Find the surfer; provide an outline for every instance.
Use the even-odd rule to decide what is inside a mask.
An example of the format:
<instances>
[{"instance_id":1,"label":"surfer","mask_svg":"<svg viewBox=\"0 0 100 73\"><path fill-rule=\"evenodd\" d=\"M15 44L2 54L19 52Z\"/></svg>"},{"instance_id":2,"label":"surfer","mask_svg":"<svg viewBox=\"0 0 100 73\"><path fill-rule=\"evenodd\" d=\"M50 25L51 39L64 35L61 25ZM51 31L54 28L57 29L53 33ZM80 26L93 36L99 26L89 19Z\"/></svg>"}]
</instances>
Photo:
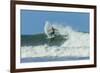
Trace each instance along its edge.
<instances>
[{"instance_id":1,"label":"surfer","mask_svg":"<svg viewBox=\"0 0 100 73\"><path fill-rule=\"evenodd\" d=\"M48 33L50 37L49 40L49 44L53 44L53 43L57 36L57 32L58 30L52 26L51 29L50 28L48 32L50 33Z\"/></svg>"},{"instance_id":2,"label":"surfer","mask_svg":"<svg viewBox=\"0 0 100 73\"><path fill-rule=\"evenodd\" d=\"M53 36L57 36L56 35L57 28L56 30L53 26L51 29L52 31L50 33L51 37L53 34Z\"/></svg>"},{"instance_id":3,"label":"surfer","mask_svg":"<svg viewBox=\"0 0 100 73\"><path fill-rule=\"evenodd\" d=\"M59 33L58 34L58 30L55 26L51 25L48 21L47 23L46 21L44 29L45 33L46 34L48 39L51 41L53 41Z\"/></svg>"},{"instance_id":4,"label":"surfer","mask_svg":"<svg viewBox=\"0 0 100 73\"><path fill-rule=\"evenodd\" d=\"M59 28L55 25L50 24L48 21L45 23L44 30L44 32L47 37L48 43L50 45L55 45L53 44L57 45L60 45L61 42L65 40L61 34ZM59 41L60 41L60 42L59 43Z\"/></svg>"}]
</instances>

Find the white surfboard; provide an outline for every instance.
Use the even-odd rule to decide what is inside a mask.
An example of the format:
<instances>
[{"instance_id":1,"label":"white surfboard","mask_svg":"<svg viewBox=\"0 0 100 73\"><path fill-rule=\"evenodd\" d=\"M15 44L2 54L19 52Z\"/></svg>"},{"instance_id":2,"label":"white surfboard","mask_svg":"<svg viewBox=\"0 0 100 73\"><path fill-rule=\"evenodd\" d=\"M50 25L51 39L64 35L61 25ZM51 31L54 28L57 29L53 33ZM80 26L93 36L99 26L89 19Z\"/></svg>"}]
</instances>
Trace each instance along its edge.
<instances>
[{"instance_id":1,"label":"white surfboard","mask_svg":"<svg viewBox=\"0 0 100 73\"><path fill-rule=\"evenodd\" d=\"M44 31L47 36L48 39L56 37L55 36L56 31L55 33L54 31L54 34L50 34L53 32L52 28L54 28L47 20L44 27Z\"/></svg>"}]
</instances>

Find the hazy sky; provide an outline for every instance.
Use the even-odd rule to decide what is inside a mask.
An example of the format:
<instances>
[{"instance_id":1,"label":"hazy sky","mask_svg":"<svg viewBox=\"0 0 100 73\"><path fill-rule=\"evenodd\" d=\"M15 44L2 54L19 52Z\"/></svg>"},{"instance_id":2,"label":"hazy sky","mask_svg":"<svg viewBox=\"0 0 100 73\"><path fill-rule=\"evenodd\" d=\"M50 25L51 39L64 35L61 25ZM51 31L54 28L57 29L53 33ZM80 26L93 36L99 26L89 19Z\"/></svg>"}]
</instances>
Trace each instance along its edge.
<instances>
[{"instance_id":1,"label":"hazy sky","mask_svg":"<svg viewBox=\"0 0 100 73\"><path fill-rule=\"evenodd\" d=\"M29 10L21 10L21 34L24 35L30 35L34 34L43 33L44 31L44 26L46 21L48 21L52 23L59 23L59 24L61 23L63 25L69 26L73 28L75 30L83 32L89 32L89 13L71 12L62 12L48 11L43 11Z\"/></svg>"}]
</instances>

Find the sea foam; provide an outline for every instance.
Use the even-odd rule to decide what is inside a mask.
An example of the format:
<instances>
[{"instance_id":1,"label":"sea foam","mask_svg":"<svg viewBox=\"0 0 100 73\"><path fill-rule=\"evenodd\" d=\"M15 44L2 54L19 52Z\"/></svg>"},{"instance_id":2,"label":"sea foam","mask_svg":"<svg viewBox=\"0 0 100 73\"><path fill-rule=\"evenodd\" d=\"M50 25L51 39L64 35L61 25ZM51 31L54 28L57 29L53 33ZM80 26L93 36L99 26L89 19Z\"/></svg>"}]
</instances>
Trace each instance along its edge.
<instances>
[{"instance_id":1,"label":"sea foam","mask_svg":"<svg viewBox=\"0 0 100 73\"><path fill-rule=\"evenodd\" d=\"M55 46L57 45L50 46L46 43L47 44L44 44L36 46L21 46L21 56L22 58L31 57L52 57L50 56L54 57L52 56L56 57L54 56L59 57L65 57L69 56L74 57L89 57L90 53L89 51L90 49L90 40L89 33L79 32L74 30L69 26L64 26L57 24L53 24L52 26L56 28L57 29L58 29L60 35L62 35L65 39L65 41L59 46Z\"/></svg>"}]
</instances>

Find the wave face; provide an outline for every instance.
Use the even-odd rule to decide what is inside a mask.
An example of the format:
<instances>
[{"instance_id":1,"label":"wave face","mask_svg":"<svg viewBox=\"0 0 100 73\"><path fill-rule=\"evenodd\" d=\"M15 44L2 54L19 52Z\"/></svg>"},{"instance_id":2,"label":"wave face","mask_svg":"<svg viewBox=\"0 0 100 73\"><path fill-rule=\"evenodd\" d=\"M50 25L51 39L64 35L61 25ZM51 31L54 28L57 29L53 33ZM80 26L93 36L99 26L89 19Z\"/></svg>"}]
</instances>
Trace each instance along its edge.
<instances>
[{"instance_id":1,"label":"wave face","mask_svg":"<svg viewBox=\"0 0 100 73\"><path fill-rule=\"evenodd\" d=\"M48 39L44 39L47 41L41 44L35 45L22 45L21 48L21 57L22 59L29 58L41 58L45 59L49 57L50 58L52 59L53 57L54 61L58 60L57 58L65 57L67 58L66 60L70 58L68 57L72 58L73 61L73 58L79 58L81 59L87 57L85 58L89 57L90 53L89 51L90 49L90 40L89 33L79 32L78 32L74 30L70 27L68 26L64 26L57 24L53 24L52 26L56 28L58 31L58 32L63 38L64 41L62 42L60 41L63 39L59 39L55 40L49 41L50 40ZM55 43L59 42L57 43L61 42L60 44L61 45L54 44ZM49 45L50 42L51 44L52 42L53 41L53 44L55 45ZM40 38L41 40L38 40L41 42L42 41L42 38ZM39 61L43 61L41 60L43 59L39 60ZM48 37L43 37L46 38ZM48 44L48 40L49 42ZM48 60L50 60L49 58ZM54 42L55 41L57 42Z\"/></svg>"}]
</instances>

